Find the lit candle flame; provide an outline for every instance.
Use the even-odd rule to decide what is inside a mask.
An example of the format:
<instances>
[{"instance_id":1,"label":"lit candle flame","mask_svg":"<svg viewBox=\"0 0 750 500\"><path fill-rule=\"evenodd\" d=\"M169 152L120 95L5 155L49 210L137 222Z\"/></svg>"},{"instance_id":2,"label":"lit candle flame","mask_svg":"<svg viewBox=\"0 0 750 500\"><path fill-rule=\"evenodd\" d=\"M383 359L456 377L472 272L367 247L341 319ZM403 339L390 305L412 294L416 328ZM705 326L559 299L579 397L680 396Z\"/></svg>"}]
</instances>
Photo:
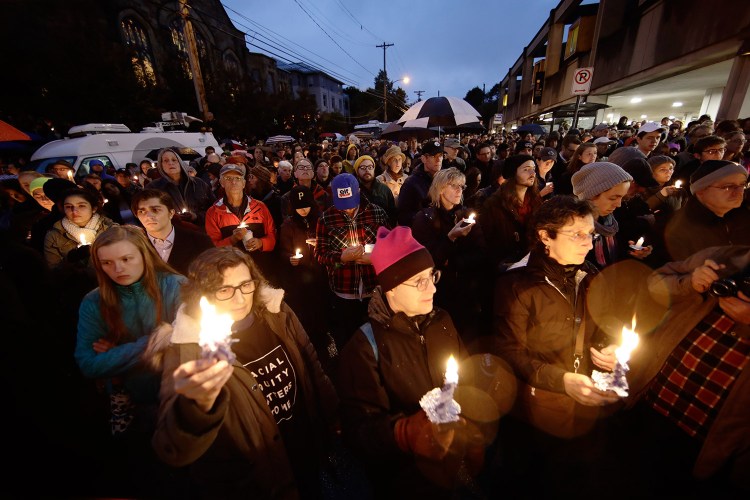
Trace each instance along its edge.
<instances>
[{"instance_id":1,"label":"lit candle flame","mask_svg":"<svg viewBox=\"0 0 750 500\"><path fill-rule=\"evenodd\" d=\"M301 249L297 248L295 253L294 258L299 259L300 259L304 256L301 253Z\"/></svg>"},{"instance_id":2,"label":"lit candle flame","mask_svg":"<svg viewBox=\"0 0 750 500\"><path fill-rule=\"evenodd\" d=\"M73 181L74 176L72 170L68 170L67 172L67 176L70 181Z\"/></svg>"},{"instance_id":3,"label":"lit candle flame","mask_svg":"<svg viewBox=\"0 0 750 500\"><path fill-rule=\"evenodd\" d=\"M644 237L640 237L637 241L635 246L639 248L643 247L644 241Z\"/></svg>"},{"instance_id":4,"label":"lit candle flame","mask_svg":"<svg viewBox=\"0 0 750 500\"><path fill-rule=\"evenodd\" d=\"M246 228L247 226L246 222L244 221L243 221L239 224L238 228Z\"/></svg>"},{"instance_id":5,"label":"lit candle flame","mask_svg":"<svg viewBox=\"0 0 750 500\"><path fill-rule=\"evenodd\" d=\"M475 220L476 214L472 212L469 216L467 220L468 223L471 224L475 223Z\"/></svg>"},{"instance_id":6,"label":"lit candle flame","mask_svg":"<svg viewBox=\"0 0 750 500\"><path fill-rule=\"evenodd\" d=\"M187 212L187 208L183 208L181 211L181 213L185 213Z\"/></svg>"},{"instance_id":7,"label":"lit candle flame","mask_svg":"<svg viewBox=\"0 0 750 500\"><path fill-rule=\"evenodd\" d=\"M80 242L80 246L83 246L88 244L87 242L86 235L83 233L81 233L79 237Z\"/></svg>"},{"instance_id":8,"label":"lit candle flame","mask_svg":"<svg viewBox=\"0 0 750 500\"><path fill-rule=\"evenodd\" d=\"M136 175L134 176L133 177L134 181L136 181L136 183L139 179L140 178Z\"/></svg>"},{"instance_id":9,"label":"lit candle flame","mask_svg":"<svg viewBox=\"0 0 750 500\"><path fill-rule=\"evenodd\" d=\"M445 374L445 383L449 383L458 384L458 364L452 354L447 361L447 368Z\"/></svg>"},{"instance_id":10,"label":"lit candle flame","mask_svg":"<svg viewBox=\"0 0 750 500\"><path fill-rule=\"evenodd\" d=\"M623 326L622 333L622 341L620 346L615 351L616 358L621 364L625 364L629 361L631 352L635 349L639 342L639 336L635 331L635 317L633 317L631 328Z\"/></svg>"},{"instance_id":11,"label":"lit candle flame","mask_svg":"<svg viewBox=\"0 0 750 500\"><path fill-rule=\"evenodd\" d=\"M678 189L681 188L682 184L682 182L681 180L677 180L674 185L674 187Z\"/></svg>"},{"instance_id":12,"label":"lit candle flame","mask_svg":"<svg viewBox=\"0 0 750 500\"><path fill-rule=\"evenodd\" d=\"M214 349L216 344L224 341L231 336L231 328L233 321L230 315L217 313L215 306L209 303L205 296L200 298L201 318L201 328L199 336L199 345Z\"/></svg>"},{"instance_id":13,"label":"lit candle flame","mask_svg":"<svg viewBox=\"0 0 750 500\"><path fill-rule=\"evenodd\" d=\"M104 204L108 203L109 200L107 198L103 198L103 202Z\"/></svg>"}]
</instances>

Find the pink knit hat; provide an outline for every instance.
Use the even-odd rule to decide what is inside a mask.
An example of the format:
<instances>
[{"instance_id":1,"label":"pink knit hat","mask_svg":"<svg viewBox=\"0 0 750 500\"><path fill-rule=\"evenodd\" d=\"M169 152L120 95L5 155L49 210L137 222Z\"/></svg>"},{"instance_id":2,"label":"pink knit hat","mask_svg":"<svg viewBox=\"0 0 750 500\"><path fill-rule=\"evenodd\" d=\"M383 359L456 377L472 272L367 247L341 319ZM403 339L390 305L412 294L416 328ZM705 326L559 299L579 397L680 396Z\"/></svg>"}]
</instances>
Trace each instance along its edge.
<instances>
[{"instance_id":1,"label":"pink knit hat","mask_svg":"<svg viewBox=\"0 0 750 500\"><path fill-rule=\"evenodd\" d=\"M371 261L376 273L378 281L384 292L394 288L413 276L426 269L434 267L434 262L428 250L413 238L411 228L404 226L398 226L391 230L381 226L378 230L376 242L371 257Z\"/></svg>"}]
</instances>

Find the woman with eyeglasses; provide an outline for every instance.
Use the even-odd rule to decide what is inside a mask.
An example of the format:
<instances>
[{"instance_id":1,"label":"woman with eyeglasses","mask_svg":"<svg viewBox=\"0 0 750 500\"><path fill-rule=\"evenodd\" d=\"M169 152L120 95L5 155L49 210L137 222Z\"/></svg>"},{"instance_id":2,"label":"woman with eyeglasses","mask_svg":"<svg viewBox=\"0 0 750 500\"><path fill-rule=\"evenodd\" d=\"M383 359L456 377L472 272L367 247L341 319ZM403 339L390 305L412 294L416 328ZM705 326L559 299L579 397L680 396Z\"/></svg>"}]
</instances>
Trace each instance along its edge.
<instances>
[{"instance_id":1,"label":"woman with eyeglasses","mask_svg":"<svg viewBox=\"0 0 750 500\"><path fill-rule=\"evenodd\" d=\"M468 355L448 312L433 306L433 297L441 275L427 249L414 239L410 227L398 226L391 230L379 228L371 259L378 282L368 306L369 321L357 330L341 352L338 386L342 401L342 421L344 436L361 460L374 488L375 498L448 498L452 489L463 487L462 481L477 473L482 464L484 441L471 423L463 421L456 424L438 425L431 422L420 406L421 397L433 388L442 386L447 361L451 355L460 364ZM465 384L469 374L464 365L459 372Z\"/></svg>"},{"instance_id":2,"label":"woman with eyeglasses","mask_svg":"<svg viewBox=\"0 0 750 500\"><path fill-rule=\"evenodd\" d=\"M619 399L616 393L597 389L590 376L592 369L608 371L615 366L614 343L592 318L596 300L607 302L601 296L590 296L589 291L598 271L586 258L595 237L595 209L589 202L568 196L556 196L539 207L530 226L533 242L530 253L498 278L495 290L494 306L496 351L512 368L518 380L516 405L512 414L504 419L498 441L510 453L506 459L513 463L509 470L521 471L515 480L535 480L542 471L569 478L573 474L589 473L598 462L596 425L601 407L616 403ZM550 482L558 488L571 482L559 480ZM540 494L552 494L541 485Z\"/></svg>"},{"instance_id":3,"label":"woman with eyeglasses","mask_svg":"<svg viewBox=\"0 0 750 500\"><path fill-rule=\"evenodd\" d=\"M294 313L283 300L284 290L271 288L249 255L234 247L208 249L191 264L183 291L184 301L173 324L162 333L171 339L163 355L161 401L153 445L159 458L173 466L189 466L192 493L198 498L236 498L250 495L259 498L295 498L300 495L316 497L320 487L318 475L322 450L337 413L337 400L332 384L321 368L316 352ZM204 296L218 313L229 315L233 321L232 330L234 362L203 357L199 346L201 310L198 302Z\"/></svg>"},{"instance_id":4,"label":"woman with eyeglasses","mask_svg":"<svg viewBox=\"0 0 750 500\"><path fill-rule=\"evenodd\" d=\"M488 271L487 251L481 227L474 223L466 222L472 212L463 205L463 194L466 187L465 175L456 168L453 167L436 172L428 193L431 205L416 214L412 227L414 238L427 248L442 275L442 281L435 296L435 303L450 314L466 342L477 333L479 315L483 310L488 311L490 304L476 298L489 296L487 286L491 281L484 278Z\"/></svg>"}]
</instances>

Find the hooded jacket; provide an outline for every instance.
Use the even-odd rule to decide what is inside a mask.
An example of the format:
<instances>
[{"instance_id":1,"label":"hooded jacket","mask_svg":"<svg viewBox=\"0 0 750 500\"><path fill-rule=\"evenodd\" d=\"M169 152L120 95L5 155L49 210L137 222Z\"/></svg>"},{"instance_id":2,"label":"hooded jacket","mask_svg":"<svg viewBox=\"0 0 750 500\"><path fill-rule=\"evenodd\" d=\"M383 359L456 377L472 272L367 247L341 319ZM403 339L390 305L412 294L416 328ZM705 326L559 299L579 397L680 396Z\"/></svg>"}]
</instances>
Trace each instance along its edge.
<instances>
[{"instance_id":1,"label":"hooded jacket","mask_svg":"<svg viewBox=\"0 0 750 500\"><path fill-rule=\"evenodd\" d=\"M180 162L182 172L179 182L172 180L164 171L160 162L156 165L161 178L153 181L149 185L149 189L155 189L167 192L172 198L179 213L182 209L186 209L197 214L197 220L193 222L199 227L203 227L205 219L206 212L215 200L215 196L210 185L198 177L192 177L187 173L187 168L181 160Z\"/></svg>"},{"instance_id":2,"label":"hooded jacket","mask_svg":"<svg viewBox=\"0 0 750 500\"><path fill-rule=\"evenodd\" d=\"M201 324L186 313L184 304L178 312L173 325L164 325L158 332L150 347L149 357L162 371L161 401L157 426L152 442L157 455L165 462L173 466L191 466L191 475L202 496L212 498L296 498L298 493L280 431L256 379L239 361L234 361L234 373L223 387L210 413L204 412L192 401L176 393L172 376L175 369L183 363L201 358L201 348L197 345ZM327 425L332 425L338 406L337 397L330 381L323 371L314 348L294 313L282 300L284 291L262 284L254 296L260 305L253 311L265 321L290 356L305 398L305 407L310 419L320 430L310 437L311 445L320 445ZM170 344L166 349L160 348L167 338Z\"/></svg>"}]
</instances>

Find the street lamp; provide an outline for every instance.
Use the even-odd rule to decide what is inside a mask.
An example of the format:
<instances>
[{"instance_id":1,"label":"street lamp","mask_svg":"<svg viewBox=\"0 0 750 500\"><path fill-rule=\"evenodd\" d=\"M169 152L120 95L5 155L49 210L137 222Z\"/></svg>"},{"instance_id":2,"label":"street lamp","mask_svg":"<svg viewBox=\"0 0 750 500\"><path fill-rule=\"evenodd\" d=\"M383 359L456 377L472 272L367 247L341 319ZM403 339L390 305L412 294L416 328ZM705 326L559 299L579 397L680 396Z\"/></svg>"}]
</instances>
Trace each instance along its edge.
<instances>
[{"instance_id":1,"label":"street lamp","mask_svg":"<svg viewBox=\"0 0 750 500\"><path fill-rule=\"evenodd\" d=\"M386 76L384 83L384 91L383 95L384 101L384 121L387 121L387 90L388 86L392 87L397 83L402 81L403 83L408 85L410 81L410 77L406 76L402 78L393 81L389 81Z\"/></svg>"}]
</instances>

